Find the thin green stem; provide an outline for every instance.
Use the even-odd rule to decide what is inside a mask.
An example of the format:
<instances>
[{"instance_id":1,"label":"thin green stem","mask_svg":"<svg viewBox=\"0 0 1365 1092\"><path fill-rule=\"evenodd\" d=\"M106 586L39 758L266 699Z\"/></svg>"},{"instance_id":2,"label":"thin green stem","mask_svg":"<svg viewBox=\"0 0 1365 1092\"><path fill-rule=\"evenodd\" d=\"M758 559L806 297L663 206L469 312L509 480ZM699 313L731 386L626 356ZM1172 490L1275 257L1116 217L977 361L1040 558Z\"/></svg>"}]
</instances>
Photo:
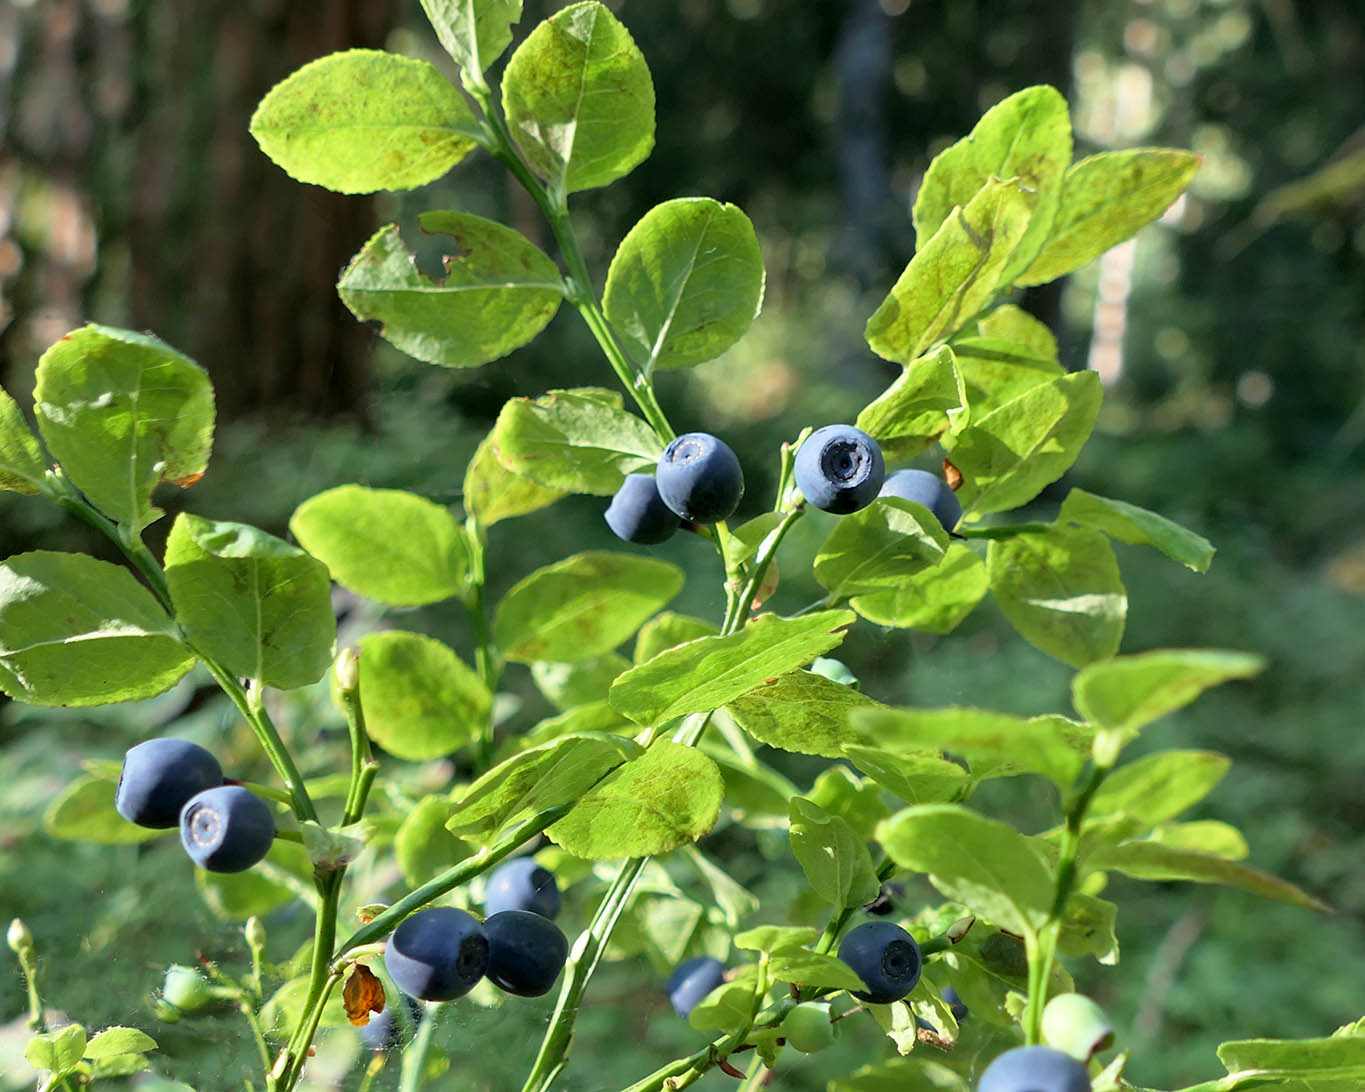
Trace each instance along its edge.
<instances>
[{"instance_id":1,"label":"thin green stem","mask_svg":"<svg viewBox=\"0 0 1365 1092\"><path fill-rule=\"evenodd\" d=\"M775 554L790 528L806 513L803 505L785 513L781 522L768 534L760 545L752 563L747 577L738 594L733 600L722 628L722 634L728 635L741 629L747 620L750 609Z\"/></svg>"},{"instance_id":2,"label":"thin green stem","mask_svg":"<svg viewBox=\"0 0 1365 1092\"><path fill-rule=\"evenodd\" d=\"M253 1040L257 1048L263 1071L269 1072L272 1063L267 1042L251 999L242 996L238 1003L238 1007L244 1018L251 1032Z\"/></svg>"},{"instance_id":3,"label":"thin green stem","mask_svg":"<svg viewBox=\"0 0 1365 1092\"><path fill-rule=\"evenodd\" d=\"M486 847L473 856L445 871L390 906L340 944L330 955L334 970L339 969L344 956L353 949L382 940L409 914L444 894L468 882L510 854L528 840L562 817L572 808L576 801L543 810L490 847Z\"/></svg>"},{"instance_id":4,"label":"thin green stem","mask_svg":"<svg viewBox=\"0 0 1365 1092\"><path fill-rule=\"evenodd\" d=\"M474 631L475 641L475 664L477 672L489 693L495 692L502 672L502 664L493 641L484 600L485 580L484 543L482 530L474 516L470 515L466 521L466 539L469 551L469 591L463 601ZM477 773L488 769L492 764L494 740L493 712L491 706L486 716L476 730L474 745L474 759Z\"/></svg>"},{"instance_id":5,"label":"thin green stem","mask_svg":"<svg viewBox=\"0 0 1365 1092\"><path fill-rule=\"evenodd\" d=\"M275 1088L283 1092L292 1089L297 1080L320 1019L323 1007L340 972L332 969L330 955L335 941L337 915L344 868L317 873L316 880L320 900L316 915L309 976L309 987L301 1018L288 1045L286 1059Z\"/></svg>"},{"instance_id":6,"label":"thin green stem","mask_svg":"<svg viewBox=\"0 0 1365 1092\"><path fill-rule=\"evenodd\" d=\"M438 1021L444 1010L444 1004L437 1003L430 1005L414 1039L404 1051L403 1055L400 1086L398 1092L419 1092L424 1083L427 1062Z\"/></svg>"},{"instance_id":7,"label":"thin green stem","mask_svg":"<svg viewBox=\"0 0 1365 1092\"><path fill-rule=\"evenodd\" d=\"M352 762L351 774L341 822L343 828L359 821L363 816L369 793L379 767L373 755L366 727L360 689L360 661L354 650L346 649L339 654L335 668L338 685L337 695L348 727Z\"/></svg>"},{"instance_id":8,"label":"thin green stem","mask_svg":"<svg viewBox=\"0 0 1365 1092\"><path fill-rule=\"evenodd\" d=\"M628 904L631 891L649 858L637 858L626 861L598 907L589 926L575 941L565 968L564 979L550 1026L545 1035L533 1067L524 1084L522 1092L546 1092L567 1063L577 1014L584 993L618 919Z\"/></svg>"},{"instance_id":9,"label":"thin green stem","mask_svg":"<svg viewBox=\"0 0 1365 1092\"><path fill-rule=\"evenodd\" d=\"M755 1055L751 1060L744 1080L738 1088L738 1092L754 1092L762 1086L764 1067L761 1057Z\"/></svg>"}]
</instances>

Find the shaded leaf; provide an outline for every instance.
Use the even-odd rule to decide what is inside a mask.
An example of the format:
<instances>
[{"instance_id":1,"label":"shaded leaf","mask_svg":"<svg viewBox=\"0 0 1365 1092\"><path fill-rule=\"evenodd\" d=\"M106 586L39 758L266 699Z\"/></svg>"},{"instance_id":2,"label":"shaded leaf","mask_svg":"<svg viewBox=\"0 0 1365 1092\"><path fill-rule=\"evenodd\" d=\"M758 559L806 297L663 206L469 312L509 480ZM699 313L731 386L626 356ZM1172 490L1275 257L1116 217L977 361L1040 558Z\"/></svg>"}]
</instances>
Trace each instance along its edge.
<instances>
[{"instance_id":1,"label":"shaded leaf","mask_svg":"<svg viewBox=\"0 0 1365 1092\"><path fill-rule=\"evenodd\" d=\"M480 442L467 467L463 483L462 498L465 509L483 527L488 527L500 521L533 512L548 506L564 495L561 491L547 488L506 468L498 459L493 446L493 435L490 431Z\"/></svg>"},{"instance_id":2,"label":"shaded leaf","mask_svg":"<svg viewBox=\"0 0 1365 1092\"><path fill-rule=\"evenodd\" d=\"M980 557L969 547L960 543L950 543L941 561L936 565L906 577L896 588L872 594L858 594L849 604L859 615L879 625L919 629L941 634L952 631L984 597L988 589L987 569Z\"/></svg>"},{"instance_id":3,"label":"shaded leaf","mask_svg":"<svg viewBox=\"0 0 1365 1092\"><path fill-rule=\"evenodd\" d=\"M790 841L793 853L817 896L838 908L865 905L877 896L880 886L867 846L842 818L828 813L809 800L798 796L790 801Z\"/></svg>"},{"instance_id":4,"label":"shaded leaf","mask_svg":"<svg viewBox=\"0 0 1365 1092\"><path fill-rule=\"evenodd\" d=\"M917 455L944 432L960 430L967 422L967 397L953 348L945 345L912 360L887 390L860 412L855 425L876 439L886 457L904 459Z\"/></svg>"},{"instance_id":5,"label":"shaded leaf","mask_svg":"<svg viewBox=\"0 0 1365 1092\"><path fill-rule=\"evenodd\" d=\"M124 819L115 809L116 784L101 778L87 776L78 778L65 788L46 809L43 819L44 829L53 836L65 840L86 841L104 845L135 844L174 832L143 827Z\"/></svg>"},{"instance_id":6,"label":"shaded leaf","mask_svg":"<svg viewBox=\"0 0 1365 1092\"><path fill-rule=\"evenodd\" d=\"M1185 750L1163 750L1145 756L1116 769L1106 778L1090 801L1086 816L1096 818L1116 813L1122 813L1142 822L1144 831L1180 814L1204 798L1221 781L1232 761L1222 755L1207 751Z\"/></svg>"},{"instance_id":7,"label":"shaded leaf","mask_svg":"<svg viewBox=\"0 0 1365 1092\"><path fill-rule=\"evenodd\" d=\"M860 771L873 779L881 786L910 804L923 804L953 801L963 798L969 790L971 783L969 776L962 766L940 755L937 751L893 749L872 743L850 741L843 745L844 754Z\"/></svg>"},{"instance_id":8,"label":"shaded leaf","mask_svg":"<svg viewBox=\"0 0 1365 1092\"><path fill-rule=\"evenodd\" d=\"M458 254L445 260L443 277L433 279L420 269L394 224L383 227L360 250L343 271L337 285L342 300L359 320L379 322L381 335L399 349L420 360L450 367L475 367L500 358L533 339L554 315L563 297L563 282L557 267L546 255L513 229L471 214L451 211L429 211L418 215L419 227L428 234L451 236Z\"/></svg>"},{"instance_id":9,"label":"shaded leaf","mask_svg":"<svg viewBox=\"0 0 1365 1092\"><path fill-rule=\"evenodd\" d=\"M1216 551L1213 545L1201 536L1153 512L1125 502L1098 496L1074 487L1063 502L1058 518L1058 522L1070 522L1094 528L1126 544L1151 546L1196 572L1206 572Z\"/></svg>"},{"instance_id":10,"label":"shaded leaf","mask_svg":"<svg viewBox=\"0 0 1365 1092\"><path fill-rule=\"evenodd\" d=\"M0 489L30 495L36 493L47 469L46 463L37 440L29 428L16 402L6 391L0 388Z\"/></svg>"},{"instance_id":11,"label":"shaded leaf","mask_svg":"<svg viewBox=\"0 0 1365 1092\"><path fill-rule=\"evenodd\" d=\"M1093 870L1114 870L1135 878L1156 881L1187 881L1234 886L1261 896L1320 911L1329 911L1328 906L1292 883L1270 874L1214 854L1167 845L1153 840L1139 840L1099 849L1087 859L1087 866Z\"/></svg>"},{"instance_id":12,"label":"shaded leaf","mask_svg":"<svg viewBox=\"0 0 1365 1092\"><path fill-rule=\"evenodd\" d=\"M405 880L410 886L415 887L472 855L476 847L454 836L446 827L454 810L449 800L442 796L428 796L421 799L407 814L394 836L394 853Z\"/></svg>"},{"instance_id":13,"label":"shaded leaf","mask_svg":"<svg viewBox=\"0 0 1365 1092\"><path fill-rule=\"evenodd\" d=\"M1218 1057L1229 1073L1241 1079L1235 1083L1219 1082L1220 1088L1254 1087L1259 1084L1280 1085L1293 1088L1297 1082L1303 1082L1301 1087L1312 1092L1357 1092L1365 1083L1365 1035L1336 1035L1329 1038L1289 1040L1257 1039L1225 1042L1218 1047Z\"/></svg>"},{"instance_id":14,"label":"shaded leaf","mask_svg":"<svg viewBox=\"0 0 1365 1092\"><path fill-rule=\"evenodd\" d=\"M879 497L865 507L840 519L817 553L814 562L814 574L818 582L828 590L833 601L859 594L875 594L899 589L904 581L935 567L943 558L950 540L938 520L924 505L897 497Z\"/></svg>"},{"instance_id":15,"label":"shaded leaf","mask_svg":"<svg viewBox=\"0 0 1365 1092\"><path fill-rule=\"evenodd\" d=\"M716 635L717 629L712 623L694 617L666 611L649 620L638 630L633 655L634 664L643 663L665 650L699 637Z\"/></svg>"},{"instance_id":16,"label":"shaded leaf","mask_svg":"<svg viewBox=\"0 0 1365 1092\"><path fill-rule=\"evenodd\" d=\"M119 1026L111 1026L93 1036L86 1046L83 1057L92 1060L100 1060L124 1054L141 1053L157 1049L157 1042L143 1031L134 1028Z\"/></svg>"}]
</instances>

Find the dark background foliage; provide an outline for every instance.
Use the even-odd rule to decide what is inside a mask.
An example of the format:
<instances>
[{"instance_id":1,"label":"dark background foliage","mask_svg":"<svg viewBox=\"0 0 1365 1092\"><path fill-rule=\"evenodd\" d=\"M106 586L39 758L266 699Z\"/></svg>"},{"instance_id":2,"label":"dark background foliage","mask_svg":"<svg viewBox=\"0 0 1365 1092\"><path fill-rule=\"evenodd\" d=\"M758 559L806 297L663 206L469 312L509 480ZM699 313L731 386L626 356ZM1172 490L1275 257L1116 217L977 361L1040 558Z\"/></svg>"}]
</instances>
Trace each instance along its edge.
<instances>
[{"instance_id":1,"label":"dark background foliage","mask_svg":"<svg viewBox=\"0 0 1365 1092\"><path fill-rule=\"evenodd\" d=\"M768 275L764 317L727 357L661 384L674 423L721 432L741 454L754 507L771 491L775 445L805 425L850 418L892 374L862 343L861 326L912 251L908 209L928 160L1006 93L1039 81L1061 86L1076 110L1078 152L1150 143L1191 147L1206 157L1190 194L1133 245L1023 302L1056 327L1068 367L1096 367L1107 383L1100 428L1066 482L1153 508L1202 532L1220 548L1206 577L1120 547L1131 604L1124 650L1204 644L1258 650L1271 662L1262 679L1214 694L1151 733L1150 745L1208 746L1233 756L1234 771L1198 812L1244 828L1256 863L1302 884L1338 908L1330 919L1207 888L1114 882L1123 957L1117 969L1077 966L1079 984L1113 1009L1139 1083L1168 1086L1214 1076L1220 1038L1324 1034L1365 1009L1365 818L1361 716L1365 639L1365 23L1354 0L1131 0L1122 3L707 0L613 4L650 61L659 102L655 154L623 182L575 200L579 229L599 277L624 231L656 201L697 192L740 204L759 229ZM475 157L432 186L399 197L347 198L289 181L254 148L246 122L264 90L308 59L346 46L381 46L444 63L414 0L253 1L32 0L0 6L0 380L24 403L41 349L86 319L152 330L208 367L218 390L221 428L208 478L166 504L283 531L289 512L314 491L346 480L405 487L454 503L467 456L506 397L611 377L568 309L534 345L475 373L440 372L403 359L348 316L331 287L339 269L381 221L452 206L502 218L544 244L534 209L495 165ZM87 756L111 757L151 730L133 714L40 714L0 705L0 919L23 913L39 936L56 1004L91 1022L149 1022L145 998L167 961L187 962L203 936L226 937L178 870L130 884L126 853L55 842L41 831L41 809ZM965 702L1029 713L1066 708L1068 671L1022 643L985 607L948 638L859 629L843 653L873 695L918 704ZM670 1024L644 966L607 973L581 1036L616 1053L580 1048L574 1088L615 1088L693 1038ZM495 581L505 586L550 557L609 543L597 500L577 498L494 532ZM0 495L0 550L101 548L38 501ZM515 1087L498 1065L536 1025L503 1013L459 1024L482 1044L463 1075L470 1087ZM679 609L714 614L721 593L700 542L665 548L694 575ZM805 527L786 549L780 606L802 606L815 592L795 561L817 532ZM876 1039L857 1035L847 1054L791 1066L790 1086L814 1088ZM998 802L1030 830L1049 822L1050 800L1006 790ZM776 866L755 844L745 880L780 896ZM6 950L0 1016L18 1016L23 998ZM195 1030L156 1031L168 1052L195 1055ZM216 1078L191 1066L176 1074L209 1089ZM528 0L526 24L561 5ZM540 698L515 678L530 719ZM634 1046L617 1051L625 1007ZM271 928L288 937L300 924L284 915Z\"/></svg>"}]
</instances>

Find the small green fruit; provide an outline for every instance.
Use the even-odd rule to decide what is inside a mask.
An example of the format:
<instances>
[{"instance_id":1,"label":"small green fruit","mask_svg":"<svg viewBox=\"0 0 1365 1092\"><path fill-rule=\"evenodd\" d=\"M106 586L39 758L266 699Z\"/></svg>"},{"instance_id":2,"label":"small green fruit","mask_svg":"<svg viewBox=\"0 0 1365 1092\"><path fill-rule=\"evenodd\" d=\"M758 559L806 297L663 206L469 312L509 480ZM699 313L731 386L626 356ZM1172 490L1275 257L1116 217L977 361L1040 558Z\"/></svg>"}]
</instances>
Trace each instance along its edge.
<instances>
[{"instance_id":1,"label":"small green fruit","mask_svg":"<svg viewBox=\"0 0 1365 1092\"><path fill-rule=\"evenodd\" d=\"M194 1012L205 1007L215 999L212 987L205 977L194 968L182 965L171 965L167 969L162 989L162 997L182 1013Z\"/></svg>"},{"instance_id":2,"label":"small green fruit","mask_svg":"<svg viewBox=\"0 0 1365 1092\"><path fill-rule=\"evenodd\" d=\"M826 1004L815 1002L806 1002L798 1005L788 1012L780 1026L780 1033L793 1048L803 1053L815 1053L832 1045L837 1037L836 1027L831 1021L830 1007Z\"/></svg>"},{"instance_id":3,"label":"small green fruit","mask_svg":"<svg viewBox=\"0 0 1365 1092\"><path fill-rule=\"evenodd\" d=\"M1088 1062L1093 1055L1113 1045L1114 1035L1112 1025L1103 1010L1092 999L1076 993L1055 995L1046 1005L1042 1017L1042 1035L1046 1044L1071 1056L1081 1062Z\"/></svg>"}]
</instances>

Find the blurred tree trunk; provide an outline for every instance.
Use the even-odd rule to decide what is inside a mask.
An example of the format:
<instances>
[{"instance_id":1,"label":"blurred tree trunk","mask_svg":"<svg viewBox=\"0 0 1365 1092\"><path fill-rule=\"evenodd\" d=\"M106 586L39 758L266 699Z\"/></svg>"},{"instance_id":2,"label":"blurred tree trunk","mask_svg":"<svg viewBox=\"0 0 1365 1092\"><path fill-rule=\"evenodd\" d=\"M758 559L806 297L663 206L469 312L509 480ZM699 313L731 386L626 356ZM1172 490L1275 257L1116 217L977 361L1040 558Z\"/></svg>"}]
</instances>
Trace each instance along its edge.
<instances>
[{"instance_id":1,"label":"blurred tree trunk","mask_svg":"<svg viewBox=\"0 0 1365 1092\"><path fill-rule=\"evenodd\" d=\"M2 346L11 360L28 361L66 329L90 319L153 331L211 371L223 417L261 410L318 417L345 413L364 417L368 358L373 336L343 308L333 288L338 273L375 227L372 202L296 183L265 158L247 132L250 116L265 91L305 62L334 50L380 46L400 15L398 0L165 0L154 5L118 0L51 0L27 10L7 11L14 57L8 111L0 110L6 140L0 171L0 212L14 210L11 225L0 215L0 281L11 266ZM18 248L18 260L6 262L5 242Z\"/></svg>"}]
</instances>

